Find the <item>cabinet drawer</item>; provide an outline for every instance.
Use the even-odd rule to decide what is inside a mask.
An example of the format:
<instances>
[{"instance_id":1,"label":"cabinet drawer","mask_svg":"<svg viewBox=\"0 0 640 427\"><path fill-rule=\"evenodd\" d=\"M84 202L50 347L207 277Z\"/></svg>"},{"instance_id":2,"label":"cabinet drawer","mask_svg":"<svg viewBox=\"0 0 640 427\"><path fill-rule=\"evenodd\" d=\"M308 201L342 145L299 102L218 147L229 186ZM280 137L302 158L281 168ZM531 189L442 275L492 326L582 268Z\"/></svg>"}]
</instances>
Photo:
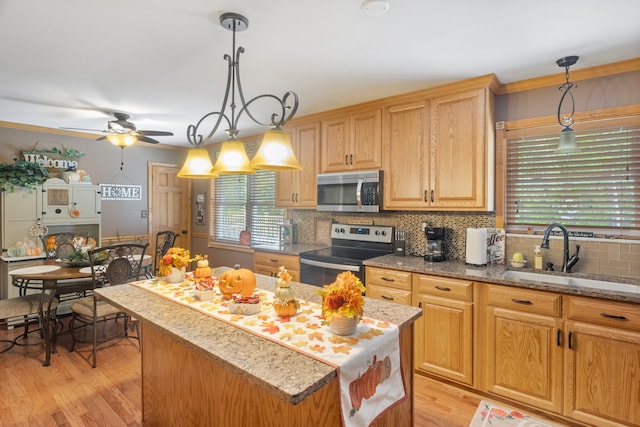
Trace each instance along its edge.
<instances>
[{"instance_id":1,"label":"cabinet drawer","mask_svg":"<svg viewBox=\"0 0 640 427\"><path fill-rule=\"evenodd\" d=\"M369 284L366 288L366 296L372 298L383 300L389 302L399 303L400 304L411 305L411 291L407 290L397 289L384 286L380 286L369 283Z\"/></svg>"},{"instance_id":2,"label":"cabinet drawer","mask_svg":"<svg viewBox=\"0 0 640 427\"><path fill-rule=\"evenodd\" d=\"M371 267L366 267L366 286L375 285L411 291L412 287L411 278L411 273L402 271Z\"/></svg>"},{"instance_id":3,"label":"cabinet drawer","mask_svg":"<svg viewBox=\"0 0 640 427\"><path fill-rule=\"evenodd\" d=\"M281 266L285 266L286 270L299 270L299 256L281 254L264 252L254 252L254 264L259 265L273 267L277 269Z\"/></svg>"},{"instance_id":4,"label":"cabinet drawer","mask_svg":"<svg viewBox=\"0 0 640 427\"><path fill-rule=\"evenodd\" d=\"M569 296L565 295L565 314L567 319L580 321L618 328L640 331L640 305L637 304L603 300L593 298Z\"/></svg>"},{"instance_id":5,"label":"cabinet drawer","mask_svg":"<svg viewBox=\"0 0 640 427\"><path fill-rule=\"evenodd\" d=\"M494 306L557 317L561 316L561 295L548 292L497 285L488 284L486 287L488 304Z\"/></svg>"},{"instance_id":6,"label":"cabinet drawer","mask_svg":"<svg viewBox=\"0 0 640 427\"><path fill-rule=\"evenodd\" d=\"M469 301L473 301L473 282L464 280L457 279L423 275L418 274L414 274L414 288L417 293L422 293L436 296Z\"/></svg>"}]
</instances>

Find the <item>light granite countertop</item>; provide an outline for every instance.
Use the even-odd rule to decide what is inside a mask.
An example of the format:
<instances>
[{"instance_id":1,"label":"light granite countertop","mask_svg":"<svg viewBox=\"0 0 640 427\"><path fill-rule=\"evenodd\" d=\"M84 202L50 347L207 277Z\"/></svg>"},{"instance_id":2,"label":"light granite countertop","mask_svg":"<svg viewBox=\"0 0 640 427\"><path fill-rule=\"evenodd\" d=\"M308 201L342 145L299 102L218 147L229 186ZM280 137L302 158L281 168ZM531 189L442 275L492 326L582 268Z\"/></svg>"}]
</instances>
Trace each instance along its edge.
<instances>
[{"instance_id":1,"label":"light granite countertop","mask_svg":"<svg viewBox=\"0 0 640 427\"><path fill-rule=\"evenodd\" d=\"M96 290L96 294L139 319L153 325L180 342L204 355L227 369L276 395L292 404L297 404L337 376L336 368L300 353L218 320L185 306L180 305L135 286L125 284ZM366 316L395 323L401 328L410 325L421 316L421 309L374 299L366 298L365 309ZM318 287L292 282L297 297L319 303ZM276 278L256 274L258 288L271 291L275 290ZM213 270L213 276L219 276L228 267L218 267Z\"/></svg>"},{"instance_id":2,"label":"light granite countertop","mask_svg":"<svg viewBox=\"0 0 640 427\"><path fill-rule=\"evenodd\" d=\"M569 273L538 271L528 268L513 268L502 265L474 266L468 265L461 261L452 260L441 262L427 262L421 257L410 256L400 257L393 255L387 255L363 261L366 266L371 266L434 275L521 287L525 288L545 290L568 294L587 296L636 303L640 303L640 279L607 276L578 273ZM538 273L544 276L561 276L599 281L612 282L604 284L593 282L587 285L570 285L511 278L505 278L504 273L511 270L532 273ZM549 277L550 281L555 278Z\"/></svg>"},{"instance_id":3,"label":"light granite countertop","mask_svg":"<svg viewBox=\"0 0 640 427\"><path fill-rule=\"evenodd\" d=\"M251 246L256 251L268 252L281 254L298 256L302 252L310 251L319 249L327 247L327 245L319 244L284 244L286 245L274 246L261 245Z\"/></svg>"}]
</instances>

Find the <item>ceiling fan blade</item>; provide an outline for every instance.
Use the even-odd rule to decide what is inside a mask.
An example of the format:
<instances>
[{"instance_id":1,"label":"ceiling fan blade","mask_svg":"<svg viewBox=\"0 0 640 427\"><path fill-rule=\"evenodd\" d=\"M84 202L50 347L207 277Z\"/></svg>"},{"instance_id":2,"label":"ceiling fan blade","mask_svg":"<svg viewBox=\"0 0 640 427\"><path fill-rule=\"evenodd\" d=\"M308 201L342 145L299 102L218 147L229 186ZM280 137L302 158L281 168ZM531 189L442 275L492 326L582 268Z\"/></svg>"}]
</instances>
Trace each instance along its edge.
<instances>
[{"instance_id":1,"label":"ceiling fan blade","mask_svg":"<svg viewBox=\"0 0 640 427\"><path fill-rule=\"evenodd\" d=\"M97 137L96 141L99 141L107 139L107 138L106 136L102 136L98 138Z\"/></svg>"},{"instance_id":2,"label":"ceiling fan blade","mask_svg":"<svg viewBox=\"0 0 640 427\"><path fill-rule=\"evenodd\" d=\"M149 138L143 135L140 135L136 138L140 141L141 141L154 144L159 144L159 141L155 140L156 139Z\"/></svg>"},{"instance_id":3,"label":"ceiling fan blade","mask_svg":"<svg viewBox=\"0 0 640 427\"><path fill-rule=\"evenodd\" d=\"M137 130L136 132L143 135L150 136L172 136L175 135L171 132L162 131L144 130Z\"/></svg>"},{"instance_id":4,"label":"ceiling fan blade","mask_svg":"<svg viewBox=\"0 0 640 427\"><path fill-rule=\"evenodd\" d=\"M110 131L105 130L91 129L83 128L65 127L60 127L60 129L65 130L73 130L86 131L99 132L103 132L105 133Z\"/></svg>"}]
</instances>

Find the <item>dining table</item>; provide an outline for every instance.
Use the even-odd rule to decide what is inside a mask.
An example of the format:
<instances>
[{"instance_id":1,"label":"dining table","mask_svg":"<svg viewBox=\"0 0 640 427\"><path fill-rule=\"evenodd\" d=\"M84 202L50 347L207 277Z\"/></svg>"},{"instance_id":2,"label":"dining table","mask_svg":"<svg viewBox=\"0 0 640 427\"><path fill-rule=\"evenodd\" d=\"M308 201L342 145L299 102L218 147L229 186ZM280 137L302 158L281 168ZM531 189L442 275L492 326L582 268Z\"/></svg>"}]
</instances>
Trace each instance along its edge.
<instances>
[{"instance_id":1,"label":"dining table","mask_svg":"<svg viewBox=\"0 0 640 427\"><path fill-rule=\"evenodd\" d=\"M70 266L65 263L55 263L30 266L10 271L13 286L18 287L21 296L27 293L41 291L43 296L42 301L53 301L52 297L58 298L62 295L67 294L82 293L93 288L91 267L85 266ZM55 313L52 313L50 303L46 306L41 302L39 311L45 346L45 360L42 366L49 366L51 362L51 353L57 353L56 344L57 318Z\"/></svg>"}]
</instances>

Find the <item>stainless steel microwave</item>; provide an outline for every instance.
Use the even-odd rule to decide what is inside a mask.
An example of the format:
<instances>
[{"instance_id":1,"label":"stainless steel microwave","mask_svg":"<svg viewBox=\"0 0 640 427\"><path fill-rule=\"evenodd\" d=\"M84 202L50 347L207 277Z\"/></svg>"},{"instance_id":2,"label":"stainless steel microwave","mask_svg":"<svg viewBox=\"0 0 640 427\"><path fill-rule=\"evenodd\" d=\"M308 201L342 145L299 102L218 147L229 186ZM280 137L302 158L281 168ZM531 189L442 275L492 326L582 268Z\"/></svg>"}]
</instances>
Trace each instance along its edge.
<instances>
[{"instance_id":1,"label":"stainless steel microwave","mask_svg":"<svg viewBox=\"0 0 640 427\"><path fill-rule=\"evenodd\" d=\"M321 174L317 176L317 211L324 211L353 212L377 212L381 211L383 202L382 193L383 184L382 180L383 174L381 170L371 170L369 171L345 172Z\"/></svg>"}]
</instances>

